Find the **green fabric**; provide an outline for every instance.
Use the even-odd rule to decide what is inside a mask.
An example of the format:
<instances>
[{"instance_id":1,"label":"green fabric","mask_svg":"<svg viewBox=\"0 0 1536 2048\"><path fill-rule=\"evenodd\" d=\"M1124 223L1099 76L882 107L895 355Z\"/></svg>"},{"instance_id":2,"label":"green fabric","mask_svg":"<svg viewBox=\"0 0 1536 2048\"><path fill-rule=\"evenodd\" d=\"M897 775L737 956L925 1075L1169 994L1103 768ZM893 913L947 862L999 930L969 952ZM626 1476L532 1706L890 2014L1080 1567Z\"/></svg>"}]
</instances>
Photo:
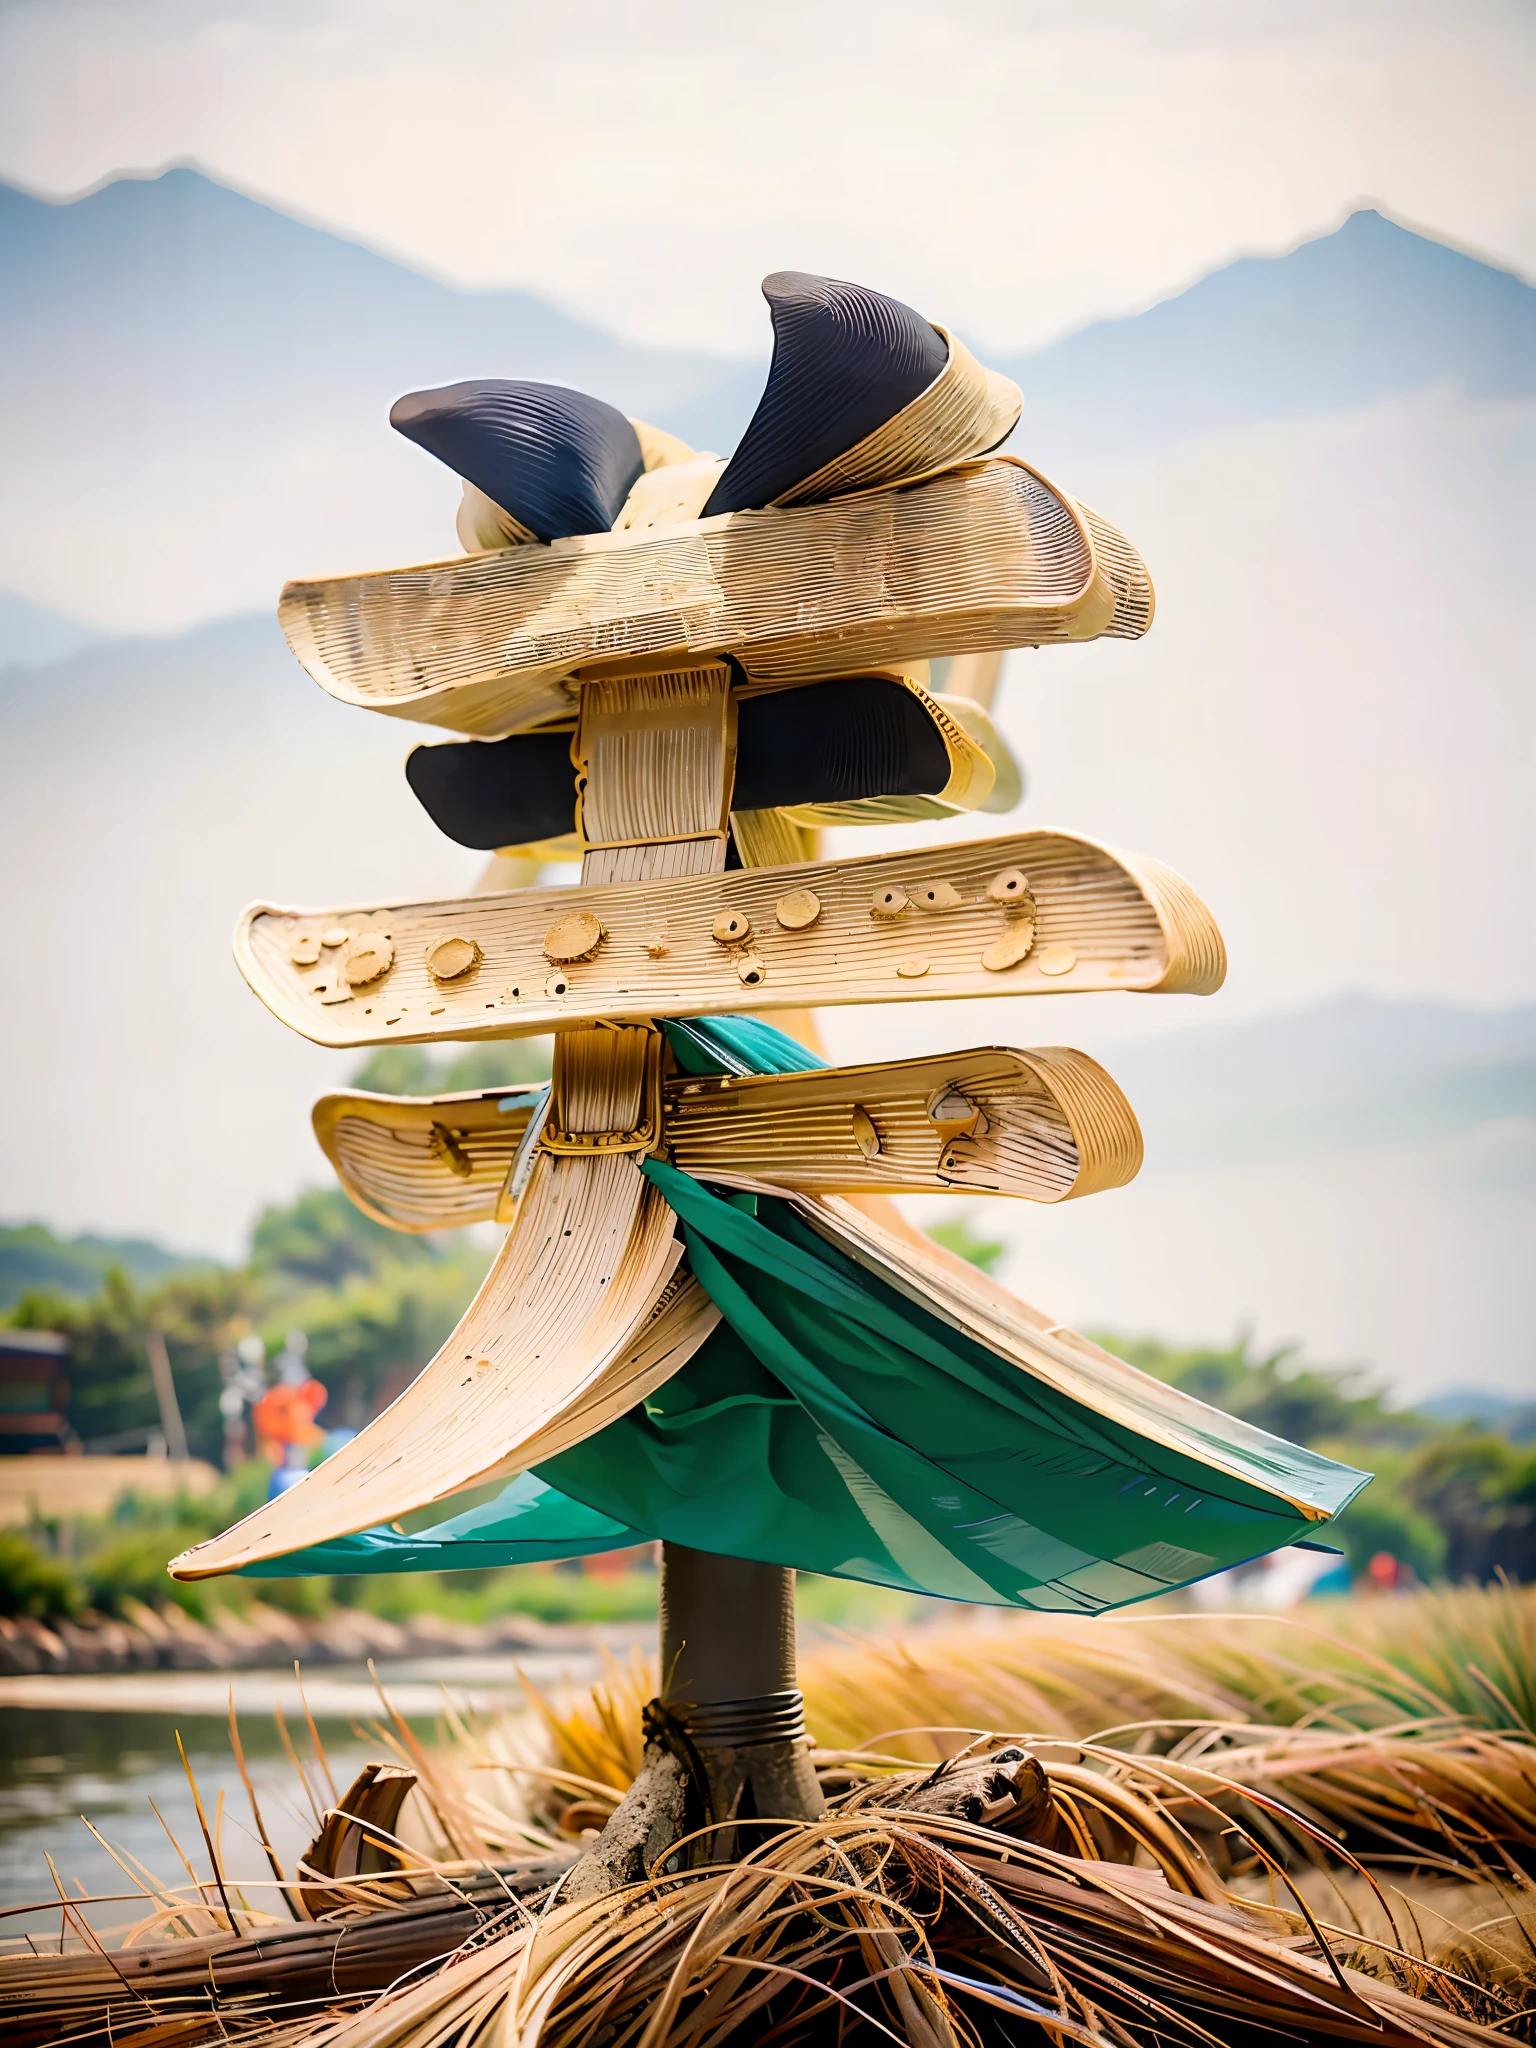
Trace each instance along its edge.
<instances>
[{"instance_id":1,"label":"green fabric","mask_svg":"<svg viewBox=\"0 0 1536 2048\"><path fill-rule=\"evenodd\" d=\"M265 1575L474 1566L618 1547L650 1538L949 1598L1060 1611L1095 1612L1149 1597L1319 1532L1281 1493L1337 1514L1368 1476L1149 1386L1148 1414L1176 1405L1187 1448L1175 1451L1029 1375L919 1307L819 1237L785 1200L739 1194L723 1198L660 1160L643 1166L680 1218L692 1269L722 1312L722 1324L681 1371L614 1424L524 1476L491 1503L409 1537L375 1530L256 1567ZM799 1071L820 1063L790 1038L750 1018L723 1018L666 1025L678 1062L691 1072ZM1224 1454L1220 1471L1200 1455L1203 1444Z\"/></svg>"},{"instance_id":2,"label":"green fabric","mask_svg":"<svg viewBox=\"0 0 1536 2048\"><path fill-rule=\"evenodd\" d=\"M705 1019L669 1020L661 1024L679 1068L691 1074L758 1074L800 1072L827 1067L827 1063L779 1029L752 1017L728 1015Z\"/></svg>"},{"instance_id":3,"label":"green fabric","mask_svg":"<svg viewBox=\"0 0 1536 2048\"><path fill-rule=\"evenodd\" d=\"M1319 1528L1264 1485L1263 1462L1250 1483L1163 1448L1046 1387L895 1293L809 1231L786 1202L760 1196L755 1217L657 1160L645 1167L682 1219L691 1266L722 1311L726 1326L642 1407L538 1469L542 1478L605 1512L689 1545L967 1600L1090 1613L1145 1598L1294 1541ZM1330 1514L1351 1498L1366 1476L1270 1438L1271 1456Z\"/></svg>"},{"instance_id":4,"label":"green fabric","mask_svg":"<svg viewBox=\"0 0 1536 2048\"><path fill-rule=\"evenodd\" d=\"M383 1527L317 1544L285 1557L265 1560L244 1568L242 1576L285 1577L482 1568L563 1558L621 1548L651 1540L644 1534L563 1495L529 1472L512 1481L494 1500L412 1535Z\"/></svg>"}]
</instances>

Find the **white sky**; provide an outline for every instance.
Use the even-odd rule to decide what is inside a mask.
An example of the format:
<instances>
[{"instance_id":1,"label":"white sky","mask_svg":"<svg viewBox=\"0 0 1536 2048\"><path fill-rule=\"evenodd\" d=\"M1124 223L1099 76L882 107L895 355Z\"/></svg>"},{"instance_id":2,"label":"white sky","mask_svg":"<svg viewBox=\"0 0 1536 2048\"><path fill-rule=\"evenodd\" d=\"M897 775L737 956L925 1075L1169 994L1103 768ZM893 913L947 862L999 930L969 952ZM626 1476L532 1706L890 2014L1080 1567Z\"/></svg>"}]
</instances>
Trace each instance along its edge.
<instances>
[{"instance_id":1,"label":"white sky","mask_svg":"<svg viewBox=\"0 0 1536 2048\"><path fill-rule=\"evenodd\" d=\"M74 193L118 171L192 158L221 177L465 285L524 284L626 334L740 349L766 346L764 310L747 280L784 265L867 278L994 347L1037 345L1100 314L1132 310L1244 251L1274 252L1329 227L1360 199L1535 274L1536 10L1514 0L1018 0L639 0L0 0L0 176L54 196Z\"/></svg>"}]
</instances>

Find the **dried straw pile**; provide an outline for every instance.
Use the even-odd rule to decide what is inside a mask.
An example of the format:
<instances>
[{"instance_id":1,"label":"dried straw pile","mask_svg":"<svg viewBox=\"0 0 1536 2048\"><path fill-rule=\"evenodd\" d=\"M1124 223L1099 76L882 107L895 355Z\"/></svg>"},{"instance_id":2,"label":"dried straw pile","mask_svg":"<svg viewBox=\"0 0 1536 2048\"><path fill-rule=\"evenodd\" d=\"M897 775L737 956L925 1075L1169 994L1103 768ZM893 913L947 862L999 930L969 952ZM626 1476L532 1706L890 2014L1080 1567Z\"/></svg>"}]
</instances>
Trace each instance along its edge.
<instances>
[{"instance_id":1,"label":"dried straw pile","mask_svg":"<svg viewBox=\"0 0 1536 2048\"><path fill-rule=\"evenodd\" d=\"M427 1754L399 1720L374 1731L396 1770L339 1801L291 1891L316 1918L281 1924L215 1877L175 1893L161 1886L133 1944L105 1954L77 1926L64 1954L0 1962L0 2031L16 2042L107 2041L151 2048L247 2041L282 2048L709 2048L732 2039L792 2044L892 2039L922 2048L999 2043L1503 2042L1536 2039L1536 1753L1529 1718L1536 1594L1505 1589L1354 1608L1337 1635L1283 1622L1177 1617L1077 1626L1038 1622L919 1635L907 1644L835 1645L806 1659L806 1689L830 1811L822 1823L761 1832L741 1856L589 1901L561 1904L557 1874L628 1783L647 1674L638 1662L577 1703L536 1700L536 1717L450 1721L444 1745ZM417 1780L403 1817L396 1815L402 1767ZM1011 1736L972 1733L979 1708Z\"/></svg>"}]
</instances>

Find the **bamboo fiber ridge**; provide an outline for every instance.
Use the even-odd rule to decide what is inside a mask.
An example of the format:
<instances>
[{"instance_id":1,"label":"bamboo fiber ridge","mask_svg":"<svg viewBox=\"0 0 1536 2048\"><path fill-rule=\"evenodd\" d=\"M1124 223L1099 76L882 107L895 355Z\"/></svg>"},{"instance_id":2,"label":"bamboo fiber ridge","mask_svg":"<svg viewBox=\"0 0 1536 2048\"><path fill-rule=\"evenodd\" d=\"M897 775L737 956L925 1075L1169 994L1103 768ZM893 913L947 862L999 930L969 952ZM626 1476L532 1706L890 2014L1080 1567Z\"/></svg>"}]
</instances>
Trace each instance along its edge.
<instances>
[{"instance_id":1,"label":"bamboo fiber ridge","mask_svg":"<svg viewBox=\"0 0 1536 2048\"><path fill-rule=\"evenodd\" d=\"M1203 994L1218 986L1225 957L1209 911L1171 871L1075 835L1045 830L858 859L412 904L297 911L258 905L247 911L235 935L236 960L250 985L277 1017L316 1042L339 1047L512 1036L614 1020L821 1005L1111 989ZM369 932L387 933L394 963L370 985L344 990L340 966L299 967L290 958L300 936L318 929L347 930L339 960ZM1037 906L1032 947L1016 964L996 971L982 966L982 955L1013 926L1006 909L985 896L993 877L1015 866L1026 874ZM554 971L543 950L554 922L577 910L590 913L605 933L591 958ZM429 949L452 935L474 940L483 957L469 973L440 984L425 964ZM785 929L776 906L802 890L815 895L820 911L808 929ZM730 913L745 918L752 934L744 946L722 944L712 936L717 919ZM942 884L960 899L950 909L917 908L920 892ZM892 888L909 902L894 918L873 914L875 898ZM744 984L741 964L759 960L761 979Z\"/></svg>"},{"instance_id":2,"label":"bamboo fiber ridge","mask_svg":"<svg viewBox=\"0 0 1536 2048\"><path fill-rule=\"evenodd\" d=\"M448 1095L430 1099L387 1097L362 1093L336 1093L319 1098L311 1114L316 1136L350 1200L374 1220L399 1230L435 1231L494 1219L502 1185L542 1089L530 1088ZM447 1133L447 1143L433 1140L436 1132Z\"/></svg>"},{"instance_id":3,"label":"bamboo fiber ridge","mask_svg":"<svg viewBox=\"0 0 1536 2048\"><path fill-rule=\"evenodd\" d=\"M987 458L914 486L825 504L726 514L641 538L609 534L285 587L278 613L291 648L314 679L342 701L490 738L570 714L576 670L734 655L755 678L809 680L936 657L1144 632L1152 611L1151 582L1129 542L1015 457Z\"/></svg>"},{"instance_id":4,"label":"bamboo fiber ridge","mask_svg":"<svg viewBox=\"0 0 1536 2048\"><path fill-rule=\"evenodd\" d=\"M390 1408L292 1489L226 1532L171 1561L173 1577L201 1578L384 1523L504 1473L511 1474L592 1434L678 1368L712 1329L718 1315L694 1283L664 1299L682 1256L672 1213L628 1157L562 1159L539 1157L513 1227L474 1301L442 1349Z\"/></svg>"},{"instance_id":5,"label":"bamboo fiber ridge","mask_svg":"<svg viewBox=\"0 0 1536 2048\"><path fill-rule=\"evenodd\" d=\"M1142 1165L1142 1137L1130 1105L1101 1067L1066 1047L1020 1052L1005 1047L984 1049L899 1062L719 1081L680 1078L668 1084L667 1148L679 1169L714 1183L766 1185L809 1193L988 1192L1053 1203L1127 1183ZM928 1105L953 1091L982 1114L976 1132L941 1138ZM863 1145L854 1111L865 1119ZM866 1151L872 1132L879 1150Z\"/></svg>"},{"instance_id":6,"label":"bamboo fiber ridge","mask_svg":"<svg viewBox=\"0 0 1536 2048\"><path fill-rule=\"evenodd\" d=\"M949 329L934 323L950 350L944 368L928 388L873 432L774 501L782 505L798 504L896 485L911 485L996 448L1010 434L1022 411L1022 394L1011 380L983 368Z\"/></svg>"},{"instance_id":7,"label":"bamboo fiber ridge","mask_svg":"<svg viewBox=\"0 0 1536 2048\"><path fill-rule=\"evenodd\" d=\"M640 677L618 677L591 682L583 691L575 753L578 771L577 826L588 847L614 847L726 835L735 756L735 711L729 666L716 662L693 669Z\"/></svg>"},{"instance_id":8,"label":"bamboo fiber ridge","mask_svg":"<svg viewBox=\"0 0 1536 2048\"><path fill-rule=\"evenodd\" d=\"M1065 1048L982 1048L914 1060L735 1079L676 1077L667 1083L660 1150L685 1172L723 1185L743 1181L805 1192L988 1192L1053 1203L1124 1185L1142 1163L1142 1136L1130 1105L1104 1070L1084 1054ZM317 1135L351 1200L375 1219L397 1229L428 1231L495 1218L498 1197L528 1121L527 1093L493 1094L411 1099L344 1093L322 1097L313 1114ZM944 1140L927 1110L932 1098L947 1089L959 1090L982 1112L986 1129ZM871 1119L881 1145L872 1157L861 1148L852 1114L856 1107ZM474 1165L471 1177L456 1173L433 1134L442 1133ZM638 1099L638 1088L624 1103L593 1109L616 1120L586 1128L615 1128ZM561 1050L591 1035L567 1033Z\"/></svg>"}]
</instances>

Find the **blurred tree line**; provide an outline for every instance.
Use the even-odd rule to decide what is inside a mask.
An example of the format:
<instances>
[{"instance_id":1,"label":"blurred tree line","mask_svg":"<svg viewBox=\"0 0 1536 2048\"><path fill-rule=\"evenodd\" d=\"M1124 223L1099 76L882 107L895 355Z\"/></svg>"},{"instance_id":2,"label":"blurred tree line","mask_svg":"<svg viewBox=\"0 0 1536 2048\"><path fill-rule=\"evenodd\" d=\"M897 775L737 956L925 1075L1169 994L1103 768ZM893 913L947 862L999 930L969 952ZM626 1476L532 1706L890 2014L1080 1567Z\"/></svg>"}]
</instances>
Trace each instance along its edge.
<instances>
[{"instance_id":1,"label":"blurred tree line","mask_svg":"<svg viewBox=\"0 0 1536 2048\"><path fill-rule=\"evenodd\" d=\"M466 1232L419 1236L389 1231L358 1212L337 1188L264 1209L253 1228L247 1262L236 1269L201 1264L149 1281L112 1269L91 1299L56 1287L32 1288L5 1319L24 1327L60 1330L70 1339L69 1422L84 1442L155 1428L160 1417L143 1339L150 1328L164 1334L192 1455L218 1465L225 1446L219 1359L253 1331L276 1353L290 1329L307 1333L307 1366L329 1391L321 1426L358 1428L428 1360L449 1333L487 1268L490 1250ZM1393 1409L1358 1370L1310 1365L1288 1351L1253 1357L1248 1347L1177 1349L1151 1339L1099 1339L1127 1361L1256 1426L1373 1472L1377 1476L1335 1526L1354 1570L1386 1551L1423 1579L1536 1578L1536 1448L1469 1425L1448 1426L1413 1410ZM459 1049L450 1061L435 1061L423 1047L391 1046L372 1056L352 1084L384 1094L429 1094L527 1081L548 1073L548 1041ZM932 1231L946 1247L989 1271L1006 1247L976 1234L964 1210Z\"/></svg>"},{"instance_id":2,"label":"blurred tree line","mask_svg":"<svg viewBox=\"0 0 1536 2048\"><path fill-rule=\"evenodd\" d=\"M75 1434L85 1443L156 1428L160 1418L144 1339L152 1328L165 1338L191 1455L219 1465L224 1445L219 1358L254 1331L274 1355L291 1329L307 1333L309 1369L329 1390L323 1426L357 1428L425 1363L445 1339L487 1268L490 1250L464 1231L421 1236L389 1230L363 1215L335 1186L263 1210L253 1227L246 1264L234 1269L200 1262L161 1279L135 1280L114 1266L91 1297L57 1285L31 1286L3 1319L13 1326L60 1331L70 1339L68 1418ZM418 1046L386 1047L361 1066L349 1085L385 1094L426 1094L469 1090L541 1079L549 1072L547 1040L460 1048L445 1062Z\"/></svg>"},{"instance_id":3,"label":"blurred tree line","mask_svg":"<svg viewBox=\"0 0 1536 2048\"><path fill-rule=\"evenodd\" d=\"M1372 1482L1332 1527L1352 1569L1362 1570L1376 1553L1387 1552L1424 1579L1490 1580L1500 1572L1521 1580L1536 1580L1536 1446L1516 1444L1470 1424L1448 1425L1411 1409L1391 1409L1358 1369L1308 1366L1289 1349L1254 1358L1245 1340L1226 1350L1170 1348L1154 1340L1096 1339L1128 1362L1253 1425L1375 1474Z\"/></svg>"}]
</instances>

